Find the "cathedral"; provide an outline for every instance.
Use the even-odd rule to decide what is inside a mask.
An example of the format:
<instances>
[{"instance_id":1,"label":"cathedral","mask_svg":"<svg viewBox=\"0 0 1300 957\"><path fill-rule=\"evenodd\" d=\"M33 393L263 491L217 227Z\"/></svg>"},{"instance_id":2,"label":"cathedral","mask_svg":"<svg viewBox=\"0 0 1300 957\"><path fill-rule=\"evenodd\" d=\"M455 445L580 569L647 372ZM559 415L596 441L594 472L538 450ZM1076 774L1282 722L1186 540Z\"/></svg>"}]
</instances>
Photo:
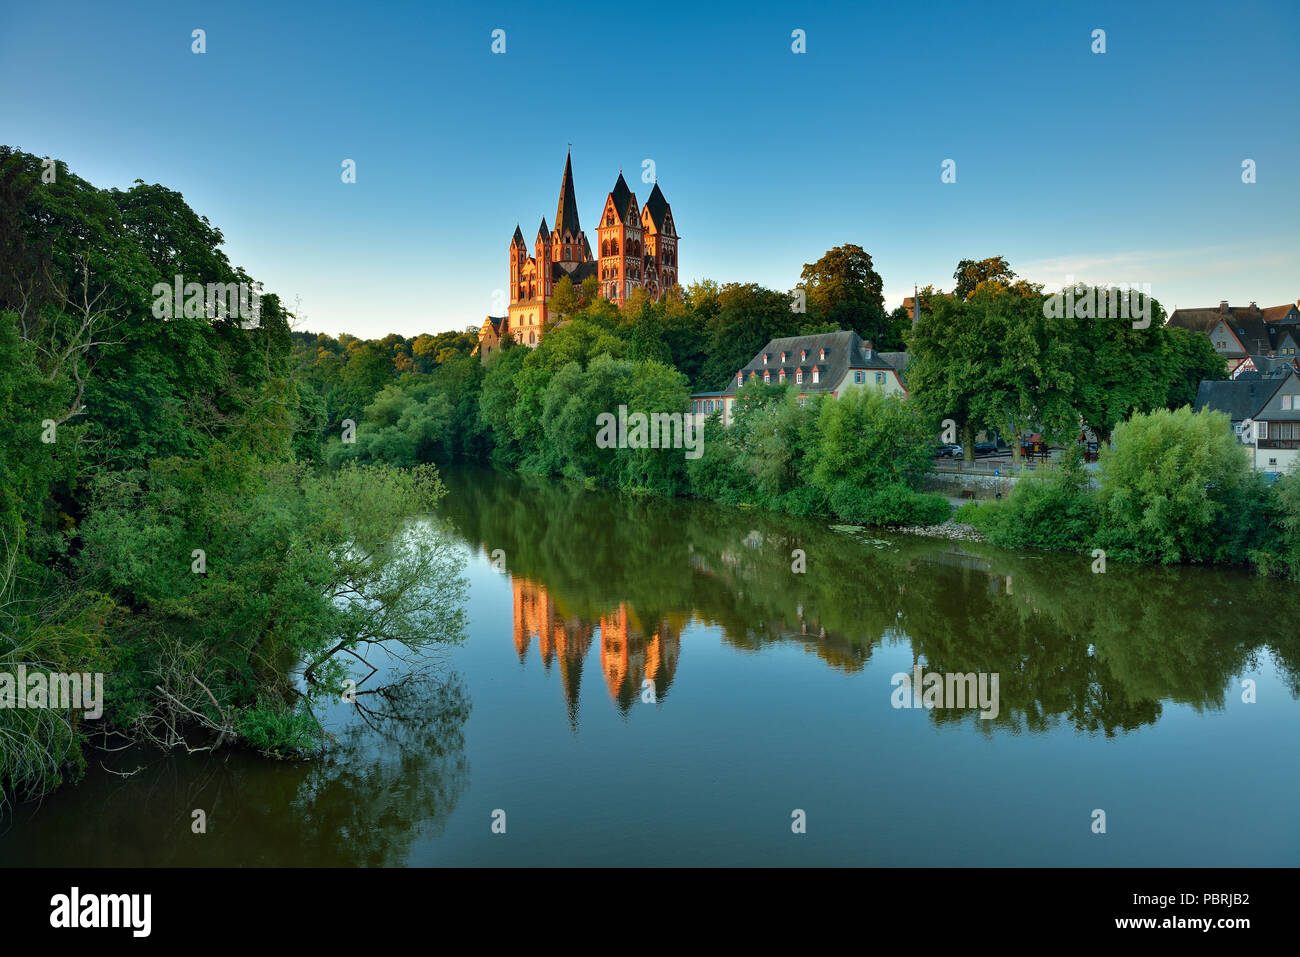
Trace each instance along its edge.
<instances>
[{"instance_id":1,"label":"cathedral","mask_svg":"<svg viewBox=\"0 0 1300 957\"><path fill-rule=\"evenodd\" d=\"M678 240L671 208L656 182L644 206L640 206L621 173L605 201L597 231L599 256L595 255L579 220L570 155L566 161L553 229L542 218L531 256L520 229L517 225L509 247L509 305L506 317L487 316L480 331L478 352L483 360L497 350L506 335L523 345L537 346L547 327L549 305L556 282L567 275L576 288L589 278L596 278L598 294L621 306L630 299L635 289L645 289L653 300L678 281Z\"/></svg>"}]
</instances>

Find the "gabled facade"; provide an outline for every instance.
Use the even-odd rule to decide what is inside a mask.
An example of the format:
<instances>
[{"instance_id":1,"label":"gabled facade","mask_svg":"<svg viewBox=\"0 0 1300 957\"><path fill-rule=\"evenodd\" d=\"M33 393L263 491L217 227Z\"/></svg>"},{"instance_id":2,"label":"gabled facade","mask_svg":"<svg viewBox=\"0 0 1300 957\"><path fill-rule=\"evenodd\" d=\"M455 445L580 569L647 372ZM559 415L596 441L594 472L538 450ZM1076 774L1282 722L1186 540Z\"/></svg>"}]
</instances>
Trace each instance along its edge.
<instances>
[{"instance_id":1,"label":"gabled facade","mask_svg":"<svg viewBox=\"0 0 1300 957\"><path fill-rule=\"evenodd\" d=\"M1275 364L1266 367L1264 372L1246 372L1231 380L1200 382L1194 411L1208 408L1227 414L1240 441L1250 447L1255 469L1270 473L1281 473L1295 468L1300 451L1300 373L1288 363L1274 360ZM1269 363L1268 358L1258 357L1261 365Z\"/></svg>"},{"instance_id":2,"label":"gabled facade","mask_svg":"<svg viewBox=\"0 0 1300 957\"><path fill-rule=\"evenodd\" d=\"M476 348L481 360L485 361L500 349L502 338L502 332L507 318L487 316L480 329L478 346Z\"/></svg>"},{"instance_id":3,"label":"gabled facade","mask_svg":"<svg viewBox=\"0 0 1300 957\"><path fill-rule=\"evenodd\" d=\"M1272 394L1254 415L1254 448L1255 468L1270 473L1280 473L1293 470L1300 455L1300 375L1293 370L1279 381Z\"/></svg>"},{"instance_id":4,"label":"gabled facade","mask_svg":"<svg viewBox=\"0 0 1300 957\"><path fill-rule=\"evenodd\" d=\"M1235 374L1247 361L1248 357L1262 356L1269 357L1280 356L1297 357L1297 345L1300 341L1300 310L1295 303L1261 309L1254 301L1246 307L1232 307L1222 300L1217 308L1176 309L1169 317L1167 325L1207 334L1216 352L1223 356L1230 374Z\"/></svg>"}]
</instances>

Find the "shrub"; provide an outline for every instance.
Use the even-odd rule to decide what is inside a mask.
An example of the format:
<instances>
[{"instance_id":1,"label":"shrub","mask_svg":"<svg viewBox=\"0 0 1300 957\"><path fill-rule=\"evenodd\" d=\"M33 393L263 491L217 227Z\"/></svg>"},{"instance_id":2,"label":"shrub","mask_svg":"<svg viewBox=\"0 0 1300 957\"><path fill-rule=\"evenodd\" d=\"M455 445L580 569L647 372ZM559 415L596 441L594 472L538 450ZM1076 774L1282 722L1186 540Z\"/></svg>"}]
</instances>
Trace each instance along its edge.
<instances>
[{"instance_id":1,"label":"shrub","mask_svg":"<svg viewBox=\"0 0 1300 957\"><path fill-rule=\"evenodd\" d=\"M930 525L942 523L950 517L951 507L942 495L916 492L900 484L892 484L876 489L871 489L846 481L838 484L830 497L830 506L833 512L843 520L854 524L875 525Z\"/></svg>"},{"instance_id":2,"label":"shrub","mask_svg":"<svg viewBox=\"0 0 1300 957\"><path fill-rule=\"evenodd\" d=\"M257 704L242 711L237 718L236 729L243 740L263 753L278 757L302 755L318 751L321 745L320 726L307 707L301 705L292 710L284 710L277 705L259 700Z\"/></svg>"},{"instance_id":3,"label":"shrub","mask_svg":"<svg viewBox=\"0 0 1300 957\"><path fill-rule=\"evenodd\" d=\"M1017 482L1009 498L1001 502L988 503L973 514L973 522L994 544L1011 548L1034 548L1082 551L1090 545L1097 527L1098 507L1095 495L1090 491L1088 474L1082 467L1079 450L1071 451L1062 465L1021 479Z\"/></svg>"},{"instance_id":4,"label":"shrub","mask_svg":"<svg viewBox=\"0 0 1300 957\"><path fill-rule=\"evenodd\" d=\"M1196 414L1184 406L1176 411L1159 410L1149 414L1138 414L1116 427L1111 448L1102 453L1100 468L1100 519L1095 543L1115 557L1126 560L1169 563L1224 560L1222 532L1240 522L1250 523L1255 519L1241 510L1257 497L1247 486L1255 483L1249 457L1232 432L1227 415L1208 410ZM1246 555L1237 553L1231 560L1242 561Z\"/></svg>"}]
</instances>

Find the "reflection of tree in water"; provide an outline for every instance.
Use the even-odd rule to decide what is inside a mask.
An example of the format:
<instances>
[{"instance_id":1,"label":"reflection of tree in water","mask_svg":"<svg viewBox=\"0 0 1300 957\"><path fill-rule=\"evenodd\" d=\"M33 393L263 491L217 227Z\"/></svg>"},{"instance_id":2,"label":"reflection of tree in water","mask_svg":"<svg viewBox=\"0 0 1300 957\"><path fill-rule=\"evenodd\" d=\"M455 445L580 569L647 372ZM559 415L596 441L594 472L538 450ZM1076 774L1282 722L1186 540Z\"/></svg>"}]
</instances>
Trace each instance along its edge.
<instances>
[{"instance_id":1,"label":"reflection of tree in water","mask_svg":"<svg viewBox=\"0 0 1300 957\"><path fill-rule=\"evenodd\" d=\"M105 767L121 772L139 771L126 778L100 773L90 774L77 788L63 788L37 807L19 808L11 824L0 830L0 860L70 866L258 866L387 866L405 863L413 842L421 835L440 833L469 781L463 733L471 705L463 683L455 676L404 683L393 709L396 716L372 726L350 719L324 757L314 761L274 762L242 750L182 756L135 751L105 756ZM205 811L209 833L195 835L191 830L193 809ZM85 820L87 807L94 807L94 822Z\"/></svg>"},{"instance_id":2,"label":"reflection of tree in water","mask_svg":"<svg viewBox=\"0 0 1300 957\"><path fill-rule=\"evenodd\" d=\"M1091 574L1091 558L1055 553L1011 552L980 544L954 543L886 533L835 531L821 521L696 502L590 491L568 482L454 469L443 476L451 490L442 507L470 544L506 551L509 571L544 590L575 627L592 627L622 607L644 623L698 619L721 626L725 641L739 649L758 649L771 642L797 642L837 670L861 671L884 640L909 640L915 657L930 671L1000 673L1001 715L994 721L980 720L976 711L933 710L936 723L972 721L984 730L1013 727L1040 732L1064 722L1081 732L1111 735L1156 722L1166 701L1212 710L1222 708L1230 680L1271 656L1295 697L1300 697L1300 639L1279 633L1278 590L1293 587L1232 570L1111 565L1106 574ZM799 547L808 555L806 573L791 573L791 551ZM638 690L618 677L620 704Z\"/></svg>"},{"instance_id":3,"label":"reflection of tree in water","mask_svg":"<svg viewBox=\"0 0 1300 957\"><path fill-rule=\"evenodd\" d=\"M468 763L464 754L464 724L470 712L469 696L458 676L441 680L413 678L402 682L388 699L387 718L350 723L321 760L311 764L292 801L290 815L294 822L293 846L330 847L323 860L367 866L389 866L403 863L414 838L421 833L440 834L468 781Z\"/></svg>"}]
</instances>

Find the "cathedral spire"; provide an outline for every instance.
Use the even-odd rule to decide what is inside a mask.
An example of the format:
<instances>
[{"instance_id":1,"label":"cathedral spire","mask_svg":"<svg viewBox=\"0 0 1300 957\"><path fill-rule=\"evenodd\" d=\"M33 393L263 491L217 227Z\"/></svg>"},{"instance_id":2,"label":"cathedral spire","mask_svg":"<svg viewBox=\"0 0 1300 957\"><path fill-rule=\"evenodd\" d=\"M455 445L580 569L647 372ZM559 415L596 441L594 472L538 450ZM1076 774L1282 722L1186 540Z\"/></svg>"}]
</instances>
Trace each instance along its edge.
<instances>
[{"instance_id":1,"label":"cathedral spire","mask_svg":"<svg viewBox=\"0 0 1300 957\"><path fill-rule=\"evenodd\" d=\"M555 225L555 231L561 242L566 232L576 240L581 231L571 164L571 154L566 154L566 161L560 197L557 206Z\"/></svg>"}]
</instances>

